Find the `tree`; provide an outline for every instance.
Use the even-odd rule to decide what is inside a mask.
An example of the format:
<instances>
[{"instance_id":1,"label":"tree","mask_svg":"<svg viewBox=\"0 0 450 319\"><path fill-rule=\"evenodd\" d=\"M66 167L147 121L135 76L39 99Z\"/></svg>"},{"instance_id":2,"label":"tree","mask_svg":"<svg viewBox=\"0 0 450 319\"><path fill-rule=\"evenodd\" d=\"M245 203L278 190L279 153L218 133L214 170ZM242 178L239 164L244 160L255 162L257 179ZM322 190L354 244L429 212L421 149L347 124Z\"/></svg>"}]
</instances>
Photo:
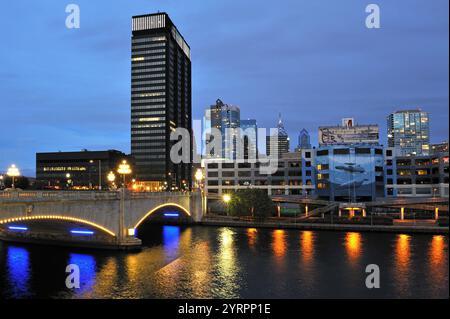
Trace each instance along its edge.
<instances>
[{"instance_id":1,"label":"tree","mask_svg":"<svg viewBox=\"0 0 450 319\"><path fill-rule=\"evenodd\" d=\"M25 189L29 188L30 184L28 177L20 176L19 177L15 177L14 180L15 188L24 189ZM12 186L12 177L6 176L5 175L4 183L6 188L11 188Z\"/></svg>"},{"instance_id":2,"label":"tree","mask_svg":"<svg viewBox=\"0 0 450 319\"><path fill-rule=\"evenodd\" d=\"M231 215L236 216L250 216L254 217L258 219L264 219L267 217L272 215L274 211L274 206L272 201L264 190L254 189L242 189L235 192L231 195L231 199L229 203L229 211Z\"/></svg>"}]
</instances>

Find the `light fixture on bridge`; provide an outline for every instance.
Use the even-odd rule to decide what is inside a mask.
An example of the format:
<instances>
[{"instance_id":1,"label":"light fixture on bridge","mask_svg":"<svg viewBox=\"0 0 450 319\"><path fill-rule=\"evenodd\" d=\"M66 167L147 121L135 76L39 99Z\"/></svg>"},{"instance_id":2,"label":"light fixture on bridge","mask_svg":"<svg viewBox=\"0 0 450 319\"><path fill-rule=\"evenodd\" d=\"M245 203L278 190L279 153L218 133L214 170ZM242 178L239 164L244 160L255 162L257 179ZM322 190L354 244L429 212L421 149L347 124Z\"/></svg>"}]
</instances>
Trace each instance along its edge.
<instances>
[{"instance_id":1,"label":"light fixture on bridge","mask_svg":"<svg viewBox=\"0 0 450 319\"><path fill-rule=\"evenodd\" d=\"M20 176L20 172L18 168L17 168L15 164L13 164L8 168L7 173L7 175L12 178L12 189L15 189L15 178Z\"/></svg>"},{"instance_id":2,"label":"light fixture on bridge","mask_svg":"<svg viewBox=\"0 0 450 319\"><path fill-rule=\"evenodd\" d=\"M27 227L23 226L8 226L9 231L10 230L17 231L27 231L28 229Z\"/></svg>"},{"instance_id":3,"label":"light fixture on bridge","mask_svg":"<svg viewBox=\"0 0 450 319\"><path fill-rule=\"evenodd\" d=\"M179 214L177 213L164 213L164 216L167 217L179 217Z\"/></svg>"},{"instance_id":4,"label":"light fixture on bridge","mask_svg":"<svg viewBox=\"0 0 450 319\"><path fill-rule=\"evenodd\" d=\"M75 235L94 235L94 232L89 230L83 230L73 229L75 230L71 230L70 232Z\"/></svg>"},{"instance_id":5,"label":"light fixture on bridge","mask_svg":"<svg viewBox=\"0 0 450 319\"><path fill-rule=\"evenodd\" d=\"M132 171L129 164L128 164L126 160L123 160L121 164L120 164L118 169L117 172L123 176L123 185L125 188L126 180L126 175L128 175L132 173Z\"/></svg>"},{"instance_id":6,"label":"light fixture on bridge","mask_svg":"<svg viewBox=\"0 0 450 319\"><path fill-rule=\"evenodd\" d=\"M114 174L111 170L107 176L108 181L112 183L114 182L116 178L115 174Z\"/></svg>"},{"instance_id":7,"label":"light fixture on bridge","mask_svg":"<svg viewBox=\"0 0 450 319\"><path fill-rule=\"evenodd\" d=\"M201 168L200 168L196 170L195 177L197 184L198 188L200 188L201 183L204 177L203 172Z\"/></svg>"},{"instance_id":8,"label":"light fixture on bridge","mask_svg":"<svg viewBox=\"0 0 450 319\"><path fill-rule=\"evenodd\" d=\"M128 231L128 236L135 236L136 232L135 228L129 228Z\"/></svg>"}]
</instances>

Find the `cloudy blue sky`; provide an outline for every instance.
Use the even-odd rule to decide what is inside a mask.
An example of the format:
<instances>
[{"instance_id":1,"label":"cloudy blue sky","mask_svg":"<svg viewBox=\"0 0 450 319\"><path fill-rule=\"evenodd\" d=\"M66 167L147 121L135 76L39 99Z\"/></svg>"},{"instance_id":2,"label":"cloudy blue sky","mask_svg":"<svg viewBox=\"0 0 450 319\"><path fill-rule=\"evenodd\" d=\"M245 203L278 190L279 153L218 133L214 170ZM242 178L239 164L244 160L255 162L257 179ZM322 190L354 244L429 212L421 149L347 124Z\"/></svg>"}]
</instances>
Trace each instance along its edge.
<instances>
[{"instance_id":1,"label":"cloudy blue sky","mask_svg":"<svg viewBox=\"0 0 450 319\"><path fill-rule=\"evenodd\" d=\"M192 48L193 74L193 118L201 118L204 108L218 98L241 107L242 118L256 118L260 127L274 127L280 111L285 119L285 125L293 141L302 127L311 131L313 144L317 144L317 126L339 123L341 118L352 116L360 123L378 123L385 143L386 115L398 109L419 107L430 112L432 141L448 140L449 101L448 0L339 0L258 0L135 0L131 1L81 0L60 1L46 0L34 1L16 0L4 3L0 12L0 100L1 122L0 147L0 172L14 162L28 175L34 175L35 153L41 151L115 149L130 152L130 31L131 16L159 11L167 11ZM365 24L365 6L373 1L381 7L381 29L366 29ZM65 27L65 6L70 3L79 4L81 11L81 29L70 30Z\"/></svg>"}]
</instances>

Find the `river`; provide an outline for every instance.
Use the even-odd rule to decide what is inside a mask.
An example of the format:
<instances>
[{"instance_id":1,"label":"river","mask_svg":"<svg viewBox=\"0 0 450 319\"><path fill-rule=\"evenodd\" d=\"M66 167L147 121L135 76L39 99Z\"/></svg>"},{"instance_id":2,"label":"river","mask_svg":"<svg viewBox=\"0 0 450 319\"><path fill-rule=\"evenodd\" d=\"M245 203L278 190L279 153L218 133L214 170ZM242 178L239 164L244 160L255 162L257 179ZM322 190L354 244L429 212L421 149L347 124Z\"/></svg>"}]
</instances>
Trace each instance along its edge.
<instances>
[{"instance_id":1,"label":"river","mask_svg":"<svg viewBox=\"0 0 450 319\"><path fill-rule=\"evenodd\" d=\"M143 239L144 247L140 252L121 252L27 245L0 242L0 298L381 298L449 298L448 257L448 237L440 235L412 235L400 234L311 231L192 226L188 227L151 225L142 230L139 235ZM365 271L367 264L377 264L380 270L380 289L368 289L365 284L367 275ZM67 264L79 265L81 286L72 290L65 287Z\"/></svg>"}]
</instances>

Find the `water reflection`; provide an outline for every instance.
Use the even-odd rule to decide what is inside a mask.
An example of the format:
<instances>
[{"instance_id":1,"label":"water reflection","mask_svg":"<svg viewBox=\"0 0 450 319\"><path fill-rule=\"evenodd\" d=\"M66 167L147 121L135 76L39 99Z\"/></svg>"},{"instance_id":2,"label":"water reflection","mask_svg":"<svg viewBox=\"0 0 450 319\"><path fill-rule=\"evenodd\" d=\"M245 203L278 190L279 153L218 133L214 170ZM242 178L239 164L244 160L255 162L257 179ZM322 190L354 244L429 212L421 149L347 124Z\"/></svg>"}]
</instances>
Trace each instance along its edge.
<instances>
[{"instance_id":1,"label":"water reflection","mask_svg":"<svg viewBox=\"0 0 450 319\"><path fill-rule=\"evenodd\" d=\"M405 234L397 235L395 247L395 274L394 278L396 283L395 285L400 295L404 295L409 292L409 288L410 274L409 276L410 268L411 255L410 248L410 244L411 236Z\"/></svg>"},{"instance_id":2,"label":"water reflection","mask_svg":"<svg viewBox=\"0 0 450 319\"><path fill-rule=\"evenodd\" d=\"M285 230L274 230L272 233L273 240L272 243L272 247L274 255L276 256L278 261L282 261L283 258L286 253L287 246L286 241Z\"/></svg>"},{"instance_id":3,"label":"water reflection","mask_svg":"<svg viewBox=\"0 0 450 319\"><path fill-rule=\"evenodd\" d=\"M13 298L25 298L30 296L29 290L30 270L29 252L26 248L11 246L7 246L7 277L10 285L11 293Z\"/></svg>"},{"instance_id":4,"label":"water reflection","mask_svg":"<svg viewBox=\"0 0 450 319\"><path fill-rule=\"evenodd\" d=\"M253 249L255 248L256 241L257 237L257 229L255 228L248 228L246 232L247 232L248 242L249 247Z\"/></svg>"},{"instance_id":5,"label":"water reflection","mask_svg":"<svg viewBox=\"0 0 450 319\"><path fill-rule=\"evenodd\" d=\"M236 256L236 251L235 238L236 232L228 228L221 228L219 231L218 240L219 240L218 263L217 265L220 285L217 292L223 298L237 297L236 292L239 287L239 283L238 280L240 268Z\"/></svg>"},{"instance_id":6,"label":"water reflection","mask_svg":"<svg viewBox=\"0 0 450 319\"><path fill-rule=\"evenodd\" d=\"M314 255L314 235L312 231L303 231L301 234L301 254L303 262L305 265L309 266L312 264Z\"/></svg>"},{"instance_id":7,"label":"water reflection","mask_svg":"<svg viewBox=\"0 0 450 319\"><path fill-rule=\"evenodd\" d=\"M80 289L76 289L76 293L82 295L87 292L90 292L96 283L96 263L95 259L92 255L73 253L69 254L69 264L73 264L78 266L80 271Z\"/></svg>"},{"instance_id":8,"label":"water reflection","mask_svg":"<svg viewBox=\"0 0 450 319\"><path fill-rule=\"evenodd\" d=\"M444 236L440 235L433 236L429 246L428 259L429 259L428 270L430 285L439 291L438 287L440 287L441 283L445 281L446 277L446 272L448 275L448 264L446 264L447 250L446 244ZM439 292L436 290L435 294Z\"/></svg>"},{"instance_id":9,"label":"water reflection","mask_svg":"<svg viewBox=\"0 0 450 319\"><path fill-rule=\"evenodd\" d=\"M362 238L360 233L352 232L348 232L345 236L345 246L347 255L349 262L353 265L357 263L361 255Z\"/></svg>"},{"instance_id":10,"label":"water reflection","mask_svg":"<svg viewBox=\"0 0 450 319\"><path fill-rule=\"evenodd\" d=\"M163 226L163 244L164 250L167 256L171 257L178 254L180 239L180 227L178 226Z\"/></svg>"}]
</instances>

